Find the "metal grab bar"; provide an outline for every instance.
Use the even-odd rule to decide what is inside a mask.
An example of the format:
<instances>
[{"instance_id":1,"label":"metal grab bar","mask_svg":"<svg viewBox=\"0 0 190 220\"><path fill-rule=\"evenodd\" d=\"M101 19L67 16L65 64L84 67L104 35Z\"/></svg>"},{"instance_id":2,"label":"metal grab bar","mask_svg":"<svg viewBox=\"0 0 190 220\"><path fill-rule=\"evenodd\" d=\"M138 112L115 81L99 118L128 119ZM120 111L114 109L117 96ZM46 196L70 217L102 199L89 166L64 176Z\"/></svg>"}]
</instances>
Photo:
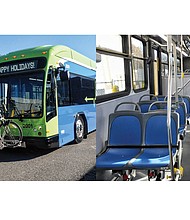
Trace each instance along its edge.
<instances>
[{"instance_id":1,"label":"metal grab bar","mask_svg":"<svg viewBox=\"0 0 190 220\"><path fill-rule=\"evenodd\" d=\"M179 87L177 92L176 90L172 95L175 95L177 93L175 92L180 93L190 82L190 78L184 85L183 87Z\"/></svg>"},{"instance_id":2,"label":"metal grab bar","mask_svg":"<svg viewBox=\"0 0 190 220\"><path fill-rule=\"evenodd\" d=\"M144 94L144 95L140 97L139 102L142 101L143 98L146 97L151 97L149 98L154 97L157 102L158 100L158 99L156 95L152 94Z\"/></svg>"},{"instance_id":3,"label":"metal grab bar","mask_svg":"<svg viewBox=\"0 0 190 220\"><path fill-rule=\"evenodd\" d=\"M160 108L156 109L157 111L160 110L166 110L168 109L163 107L166 106L167 108L167 101L156 101L152 103L149 107L148 111L151 111L152 106L156 105L157 107L158 105L161 106ZM161 108L162 107L164 108Z\"/></svg>"},{"instance_id":4,"label":"metal grab bar","mask_svg":"<svg viewBox=\"0 0 190 220\"><path fill-rule=\"evenodd\" d=\"M136 110L140 111L140 107L137 103L129 102L123 102L119 104L115 107L114 113L117 112L117 111L119 107L119 106L124 105L133 105L136 107L134 108L138 108Z\"/></svg>"},{"instance_id":5,"label":"metal grab bar","mask_svg":"<svg viewBox=\"0 0 190 220\"><path fill-rule=\"evenodd\" d=\"M169 67L168 84L168 91L167 108L167 119L168 137L168 145L170 160L171 178L173 180L175 180L174 173L173 157L172 152L172 142L171 125L171 101L172 79L172 46L172 36L170 35L168 35L168 40L167 42L168 46L169 62Z\"/></svg>"}]
</instances>

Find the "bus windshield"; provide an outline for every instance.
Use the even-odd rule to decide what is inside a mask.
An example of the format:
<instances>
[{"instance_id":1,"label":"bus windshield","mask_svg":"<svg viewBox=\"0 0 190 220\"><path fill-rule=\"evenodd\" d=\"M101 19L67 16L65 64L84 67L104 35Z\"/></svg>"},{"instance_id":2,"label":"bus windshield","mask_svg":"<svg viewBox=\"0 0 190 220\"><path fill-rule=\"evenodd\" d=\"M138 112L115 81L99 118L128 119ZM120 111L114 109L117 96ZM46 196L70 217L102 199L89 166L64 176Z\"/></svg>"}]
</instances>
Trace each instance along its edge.
<instances>
[{"instance_id":1,"label":"bus windshield","mask_svg":"<svg viewBox=\"0 0 190 220\"><path fill-rule=\"evenodd\" d=\"M1 77L0 78L0 102L1 106L5 104L6 110L6 114L5 112L6 117L13 118L18 118L22 117L27 118L40 117L42 116L43 94L44 71L40 71L36 72L32 72L25 74L19 74L5 75Z\"/></svg>"}]
</instances>

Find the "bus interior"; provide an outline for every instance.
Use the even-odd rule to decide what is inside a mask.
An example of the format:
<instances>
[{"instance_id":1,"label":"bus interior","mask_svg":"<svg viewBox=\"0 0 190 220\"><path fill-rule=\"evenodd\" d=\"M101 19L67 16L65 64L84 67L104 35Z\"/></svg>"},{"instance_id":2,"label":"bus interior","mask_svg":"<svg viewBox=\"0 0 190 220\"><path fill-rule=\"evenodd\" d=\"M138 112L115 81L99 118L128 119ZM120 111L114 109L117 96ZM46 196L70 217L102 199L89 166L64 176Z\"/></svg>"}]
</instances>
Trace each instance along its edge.
<instances>
[{"instance_id":1,"label":"bus interior","mask_svg":"<svg viewBox=\"0 0 190 220\"><path fill-rule=\"evenodd\" d=\"M97 135L96 150L96 176L97 180L139 180L145 181L148 180L190 180L190 164L188 159L189 153L188 145L190 138L189 134L190 94L190 35L97 35L96 51L97 55L96 92Z\"/></svg>"}]
</instances>

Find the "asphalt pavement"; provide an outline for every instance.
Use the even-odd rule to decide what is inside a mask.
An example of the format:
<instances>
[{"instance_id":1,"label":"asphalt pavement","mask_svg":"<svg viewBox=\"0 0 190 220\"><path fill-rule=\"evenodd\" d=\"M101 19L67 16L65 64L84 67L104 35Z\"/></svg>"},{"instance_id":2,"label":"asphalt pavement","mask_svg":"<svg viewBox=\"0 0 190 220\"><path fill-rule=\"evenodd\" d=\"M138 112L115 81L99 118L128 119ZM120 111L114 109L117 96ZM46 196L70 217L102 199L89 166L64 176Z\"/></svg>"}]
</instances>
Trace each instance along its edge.
<instances>
[{"instance_id":1,"label":"asphalt pavement","mask_svg":"<svg viewBox=\"0 0 190 220\"><path fill-rule=\"evenodd\" d=\"M87 136L89 137L82 142L78 144L70 144L58 149L52 150L43 150L35 148L21 148L9 149L7 148L0 150L0 181L77 181L81 180L86 181L92 181L96 179L95 164L96 156L95 158L96 138L96 132L93 132Z\"/></svg>"}]
</instances>

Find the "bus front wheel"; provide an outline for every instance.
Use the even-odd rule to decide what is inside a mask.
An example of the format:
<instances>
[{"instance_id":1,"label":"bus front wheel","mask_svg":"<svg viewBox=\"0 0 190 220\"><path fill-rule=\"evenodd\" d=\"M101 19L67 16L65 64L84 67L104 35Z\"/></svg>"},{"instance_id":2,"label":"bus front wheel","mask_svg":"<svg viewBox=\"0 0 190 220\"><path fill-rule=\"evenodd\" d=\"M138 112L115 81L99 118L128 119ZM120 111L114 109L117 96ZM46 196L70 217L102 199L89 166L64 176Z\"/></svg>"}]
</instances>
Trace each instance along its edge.
<instances>
[{"instance_id":1,"label":"bus front wheel","mask_svg":"<svg viewBox=\"0 0 190 220\"><path fill-rule=\"evenodd\" d=\"M83 142L82 141L84 137L84 128L85 130L84 125L84 121L82 117L82 115L81 117L80 115L76 117L75 124L75 138L74 142L77 143Z\"/></svg>"}]
</instances>

